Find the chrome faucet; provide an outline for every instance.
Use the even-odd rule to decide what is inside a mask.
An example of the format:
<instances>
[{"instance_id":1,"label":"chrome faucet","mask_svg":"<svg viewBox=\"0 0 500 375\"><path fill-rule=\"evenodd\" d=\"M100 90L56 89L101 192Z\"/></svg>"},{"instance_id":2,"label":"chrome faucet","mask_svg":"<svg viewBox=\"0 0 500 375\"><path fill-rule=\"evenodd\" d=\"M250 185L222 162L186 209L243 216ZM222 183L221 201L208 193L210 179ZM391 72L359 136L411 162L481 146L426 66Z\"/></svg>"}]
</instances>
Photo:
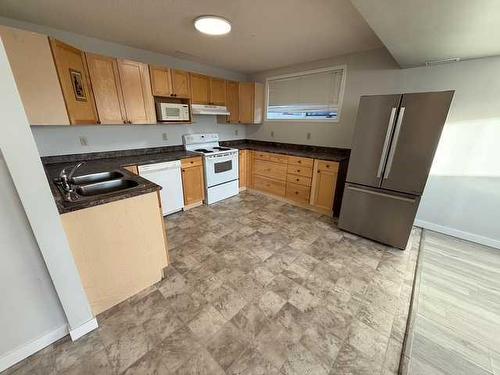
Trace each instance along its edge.
<instances>
[{"instance_id":1,"label":"chrome faucet","mask_svg":"<svg viewBox=\"0 0 500 375\"><path fill-rule=\"evenodd\" d=\"M67 173L67 170L68 166L65 167L60 171L59 176L55 181L55 182L60 184L65 192L70 193L73 191L73 190L70 183L74 175L78 168L85 164L85 161L83 161L73 166L69 173Z\"/></svg>"}]
</instances>

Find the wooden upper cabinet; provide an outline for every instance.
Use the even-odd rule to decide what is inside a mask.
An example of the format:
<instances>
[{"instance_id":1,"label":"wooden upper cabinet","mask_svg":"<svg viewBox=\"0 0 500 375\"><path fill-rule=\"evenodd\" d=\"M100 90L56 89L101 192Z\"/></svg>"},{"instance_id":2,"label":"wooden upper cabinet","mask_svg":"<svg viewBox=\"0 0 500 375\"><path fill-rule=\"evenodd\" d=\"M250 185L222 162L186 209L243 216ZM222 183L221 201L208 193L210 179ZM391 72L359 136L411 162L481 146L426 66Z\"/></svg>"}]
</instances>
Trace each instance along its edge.
<instances>
[{"instance_id":1,"label":"wooden upper cabinet","mask_svg":"<svg viewBox=\"0 0 500 375\"><path fill-rule=\"evenodd\" d=\"M16 83L30 125L66 125L70 124L62 92L47 36L35 33L8 27L0 26L0 34Z\"/></svg>"},{"instance_id":2,"label":"wooden upper cabinet","mask_svg":"<svg viewBox=\"0 0 500 375\"><path fill-rule=\"evenodd\" d=\"M191 85L191 98L192 104L210 104L210 77L194 73L190 73Z\"/></svg>"},{"instance_id":3,"label":"wooden upper cabinet","mask_svg":"<svg viewBox=\"0 0 500 375\"><path fill-rule=\"evenodd\" d=\"M227 122L232 123L239 123L239 83L232 81L226 81L226 105L228 110L230 114L227 118Z\"/></svg>"},{"instance_id":4,"label":"wooden upper cabinet","mask_svg":"<svg viewBox=\"0 0 500 375\"><path fill-rule=\"evenodd\" d=\"M264 89L262 84L253 82L255 83L239 83L239 122L245 124L261 124L263 119L264 97Z\"/></svg>"},{"instance_id":5,"label":"wooden upper cabinet","mask_svg":"<svg viewBox=\"0 0 500 375\"><path fill-rule=\"evenodd\" d=\"M225 80L211 77L210 80L210 94L209 103L213 105L217 105L224 106L226 103L226 87Z\"/></svg>"},{"instance_id":6,"label":"wooden upper cabinet","mask_svg":"<svg viewBox=\"0 0 500 375\"><path fill-rule=\"evenodd\" d=\"M117 60L113 58L94 54L85 53L91 82L93 90L100 123L105 124L121 124L126 123L126 117L120 79L118 69Z\"/></svg>"},{"instance_id":7,"label":"wooden upper cabinet","mask_svg":"<svg viewBox=\"0 0 500 375\"><path fill-rule=\"evenodd\" d=\"M56 67L68 114L71 124L93 124L98 123L98 117L94 101L93 92L90 83L84 53L80 50L55 39L49 38Z\"/></svg>"},{"instance_id":8,"label":"wooden upper cabinet","mask_svg":"<svg viewBox=\"0 0 500 375\"><path fill-rule=\"evenodd\" d=\"M170 69L171 78L172 86L172 93L175 97L184 98L191 98L191 92L190 77L188 72L174 69Z\"/></svg>"},{"instance_id":9,"label":"wooden upper cabinet","mask_svg":"<svg viewBox=\"0 0 500 375\"><path fill-rule=\"evenodd\" d=\"M173 94L172 89L171 74L169 68L154 66L150 66L150 74L151 78L152 94L155 96L170 96Z\"/></svg>"},{"instance_id":10,"label":"wooden upper cabinet","mask_svg":"<svg viewBox=\"0 0 500 375\"><path fill-rule=\"evenodd\" d=\"M122 59L118 59L117 62L122 89L125 110L128 123L137 124L151 124L156 123L156 117L153 98L151 88L148 65L134 61Z\"/></svg>"}]
</instances>

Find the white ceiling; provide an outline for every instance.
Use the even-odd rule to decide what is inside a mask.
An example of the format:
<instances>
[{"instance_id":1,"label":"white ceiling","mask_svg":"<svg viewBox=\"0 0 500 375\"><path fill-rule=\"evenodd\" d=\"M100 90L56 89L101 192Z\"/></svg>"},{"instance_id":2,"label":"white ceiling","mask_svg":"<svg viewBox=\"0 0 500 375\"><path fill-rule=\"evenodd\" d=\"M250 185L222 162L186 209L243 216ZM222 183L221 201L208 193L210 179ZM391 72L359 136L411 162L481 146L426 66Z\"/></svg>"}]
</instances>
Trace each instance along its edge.
<instances>
[{"instance_id":1,"label":"white ceiling","mask_svg":"<svg viewBox=\"0 0 500 375\"><path fill-rule=\"evenodd\" d=\"M500 0L351 0L400 65L404 67L421 65L428 61L457 57L464 59L500 55Z\"/></svg>"},{"instance_id":2,"label":"white ceiling","mask_svg":"<svg viewBox=\"0 0 500 375\"><path fill-rule=\"evenodd\" d=\"M0 0L0 15L64 30L208 64L244 73L251 73L379 47L383 45L349 0L131 0L77 0ZM233 30L229 35L216 37L205 36L195 31L192 24L193 18L204 14L215 14L231 19Z\"/></svg>"}]
</instances>

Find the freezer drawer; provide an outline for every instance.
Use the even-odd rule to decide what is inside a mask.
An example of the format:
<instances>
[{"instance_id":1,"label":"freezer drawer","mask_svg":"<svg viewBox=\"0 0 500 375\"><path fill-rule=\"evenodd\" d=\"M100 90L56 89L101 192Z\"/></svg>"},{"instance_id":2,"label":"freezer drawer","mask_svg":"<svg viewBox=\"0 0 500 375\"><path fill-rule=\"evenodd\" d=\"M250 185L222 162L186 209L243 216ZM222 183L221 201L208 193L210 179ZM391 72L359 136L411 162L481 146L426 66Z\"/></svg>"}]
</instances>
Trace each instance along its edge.
<instances>
[{"instance_id":1,"label":"freezer drawer","mask_svg":"<svg viewBox=\"0 0 500 375\"><path fill-rule=\"evenodd\" d=\"M379 242L403 249L405 248L408 240L418 207L420 197L373 188L368 188L360 185L346 184L339 220L339 228Z\"/></svg>"}]
</instances>

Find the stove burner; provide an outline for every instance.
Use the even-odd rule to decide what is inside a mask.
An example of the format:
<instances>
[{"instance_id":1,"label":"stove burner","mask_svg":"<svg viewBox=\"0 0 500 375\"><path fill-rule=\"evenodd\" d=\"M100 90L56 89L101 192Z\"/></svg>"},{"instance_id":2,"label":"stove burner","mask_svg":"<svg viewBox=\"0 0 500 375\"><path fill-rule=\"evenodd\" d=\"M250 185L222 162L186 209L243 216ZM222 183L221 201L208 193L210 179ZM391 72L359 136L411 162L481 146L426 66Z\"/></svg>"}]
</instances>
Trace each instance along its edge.
<instances>
[{"instance_id":1,"label":"stove burner","mask_svg":"<svg viewBox=\"0 0 500 375\"><path fill-rule=\"evenodd\" d=\"M212 148L222 151L230 150L230 148L218 146Z\"/></svg>"},{"instance_id":2,"label":"stove burner","mask_svg":"<svg viewBox=\"0 0 500 375\"><path fill-rule=\"evenodd\" d=\"M213 151L205 149L195 149L194 151L206 153L213 153Z\"/></svg>"}]
</instances>

